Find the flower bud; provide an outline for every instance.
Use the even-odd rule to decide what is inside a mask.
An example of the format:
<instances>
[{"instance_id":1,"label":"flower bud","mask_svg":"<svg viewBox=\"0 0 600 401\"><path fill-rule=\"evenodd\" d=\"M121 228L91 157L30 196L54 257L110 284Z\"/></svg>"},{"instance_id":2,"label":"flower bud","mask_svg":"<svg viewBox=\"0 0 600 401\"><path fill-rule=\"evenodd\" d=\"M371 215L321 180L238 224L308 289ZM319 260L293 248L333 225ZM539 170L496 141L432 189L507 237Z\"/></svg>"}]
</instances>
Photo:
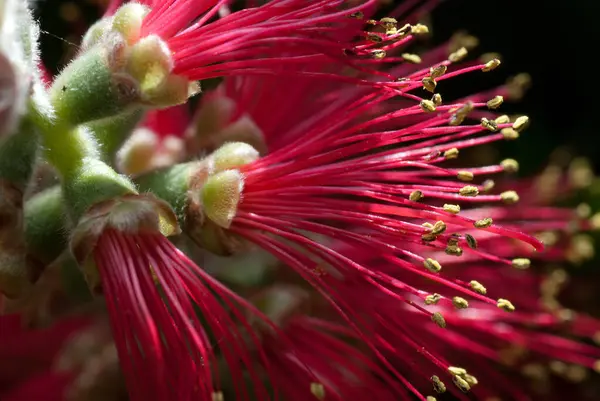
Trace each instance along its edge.
<instances>
[{"instance_id":1,"label":"flower bud","mask_svg":"<svg viewBox=\"0 0 600 401\"><path fill-rule=\"evenodd\" d=\"M209 177L202 188L201 193L202 204L204 212L209 219L219 226L228 229L237 212L237 208L240 201L244 183L242 173L238 170L225 170Z\"/></svg>"},{"instance_id":2,"label":"flower bud","mask_svg":"<svg viewBox=\"0 0 600 401\"><path fill-rule=\"evenodd\" d=\"M210 155L213 162L214 174L225 170L237 168L256 161L260 156L257 150L250 145L242 142L230 142L222 146Z\"/></svg>"},{"instance_id":3,"label":"flower bud","mask_svg":"<svg viewBox=\"0 0 600 401\"><path fill-rule=\"evenodd\" d=\"M140 37L143 20L150 10L145 6L138 3L131 2L125 4L117 10L112 19L112 30L120 33L125 40L130 44L132 44L138 41Z\"/></svg>"}]
</instances>

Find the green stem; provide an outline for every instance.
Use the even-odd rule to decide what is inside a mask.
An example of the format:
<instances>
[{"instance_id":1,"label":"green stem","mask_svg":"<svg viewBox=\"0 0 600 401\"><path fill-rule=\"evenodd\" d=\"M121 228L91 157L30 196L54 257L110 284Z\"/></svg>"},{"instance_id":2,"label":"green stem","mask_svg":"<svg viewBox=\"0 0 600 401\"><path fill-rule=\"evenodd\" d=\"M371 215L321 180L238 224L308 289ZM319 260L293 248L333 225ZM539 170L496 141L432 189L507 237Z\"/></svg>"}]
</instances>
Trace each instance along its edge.
<instances>
[{"instance_id":1,"label":"green stem","mask_svg":"<svg viewBox=\"0 0 600 401\"><path fill-rule=\"evenodd\" d=\"M116 153L130 135L132 131L144 116L144 110L140 108L136 108L116 116L94 121L87 125L92 132L99 144L103 160L111 164L114 162L114 157Z\"/></svg>"},{"instance_id":2,"label":"green stem","mask_svg":"<svg viewBox=\"0 0 600 401\"><path fill-rule=\"evenodd\" d=\"M130 180L116 172L103 161L99 145L90 129L83 125L72 127L63 120L57 119L52 115L43 112L32 103L33 113L36 124L42 131L42 144L44 148L46 159L55 167L62 179L63 197L71 220L76 223L85 212L92 206L97 203L127 194L133 194L138 193Z\"/></svg>"}]
</instances>

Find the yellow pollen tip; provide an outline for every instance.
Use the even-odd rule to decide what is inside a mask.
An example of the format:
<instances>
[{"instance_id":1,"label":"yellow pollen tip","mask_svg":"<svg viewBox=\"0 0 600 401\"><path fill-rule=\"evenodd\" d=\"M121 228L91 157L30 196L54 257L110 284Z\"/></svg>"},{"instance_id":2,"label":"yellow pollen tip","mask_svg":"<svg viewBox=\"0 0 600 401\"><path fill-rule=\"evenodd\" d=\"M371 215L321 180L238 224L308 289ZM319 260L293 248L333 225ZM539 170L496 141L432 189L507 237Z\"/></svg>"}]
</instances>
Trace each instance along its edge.
<instances>
[{"instance_id":1,"label":"yellow pollen tip","mask_svg":"<svg viewBox=\"0 0 600 401\"><path fill-rule=\"evenodd\" d=\"M474 226L477 228L486 228L490 227L493 223L493 219L488 217L474 222Z\"/></svg>"},{"instance_id":2,"label":"yellow pollen tip","mask_svg":"<svg viewBox=\"0 0 600 401\"><path fill-rule=\"evenodd\" d=\"M531 262L529 259L525 258L516 258L511 261L513 267L522 270L527 269L531 266Z\"/></svg>"},{"instance_id":3,"label":"yellow pollen tip","mask_svg":"<svg viewBox=\"0 0 600 401\"><path fill-rule=\"evenodd\" d=\"M504 310L508 312L514 312L515 310L515 308L513 304L508 300L500 298L500 299L497 300L497 307Z\"/></svg>"},{"instance_id":4,"label":"yellow pollen tip","mask_svg":"<svg viewBox=\"0 0 600 401\"><path fill-rule=\"evenodd\" d=\"M431 272L436 273L440 272L442 268L441 264L437 261L433 259L429 258L427 258L423 263L425 268Z\"/></svg>"},{"instance_id":5,"label":"yellow pollen tip","mask_svg":"<svg viewBox=\"0 0 600 401\"><path fill-rule=\"evenodd\" d=\"M473 186L465 186L459 190L459 194L466 197L474 197L478 195L479 193L479 191L477 187Z\"/></svg>"}]
</instances>

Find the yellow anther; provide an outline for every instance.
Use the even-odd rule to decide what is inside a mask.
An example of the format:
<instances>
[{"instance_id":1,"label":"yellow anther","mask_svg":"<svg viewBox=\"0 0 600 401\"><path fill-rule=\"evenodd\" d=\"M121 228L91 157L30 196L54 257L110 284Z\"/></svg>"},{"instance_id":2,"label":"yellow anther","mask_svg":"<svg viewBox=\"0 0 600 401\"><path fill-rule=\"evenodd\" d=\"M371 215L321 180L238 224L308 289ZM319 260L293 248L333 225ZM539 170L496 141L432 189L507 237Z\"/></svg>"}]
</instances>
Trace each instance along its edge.
<instances>
[{"instance_id":1,"label":"yellow anther","mask_svg":"<svg viewBox=\"0 0 600 401\"><path fill-rule=\"evenodd\" d=\"M433 387L435 392L439 394L446 392L446 388L445 384L441 381L439 377L435 375L434 375L429 379L432 381Z\"/></svg>"},{"instance_id":2,"label":"yellow anther","mask_svg":"<svg viewBox=\"0 0 600 401\"><path fill-rule=\"evenodd\" d=\"M507 115L501 115L494 119L494 121L495 123L500 124L505 124L510 122L510 117Z\"/></svg>"},{"instance_id":3,"label":"yellow anther","mask_svg":"<svg viewBox=\"0 0 600 401\"><path fill-rule=\"evenodd\" d=\"M501 131L502 136L503 134L504 139L511 140L515 140L519 138L519 132L512 128L503 128Z\"/></svg>"},{"instance_id":4,"label":"yellow anther","mask_svg":"<svg viewBox=\"0 0 600 401\"><path fill-rule=\"evenodd\" d=\"M459 194L466 197L474 197L478 195L479 193L479 191L477 187L473 186L465 186L459 190Z\"/></svg>"},{"instance_id":5,"label":"yellow anther","mask_svg":"<svg viewBox=\"0 0 600 401\"><path fill-rule=\"evenodd\" d=\"M501 161L500 165L504 170L505 171L509 173L516 173L519 169L519 164L516 160L512 159L506 159L502 161Z\"/></svg>"},{"instance_id":6,"label":"yellow anther","mask_svg":"<svg viewBox=\"0 0 600 401\"><path fill-rule=\"evenodd\" d=\"M411 26L411 33L415 35L420 35L429 33L429 28L426 26L422 24L417 24L413 26Z\"/></svg>"},{"instance_id":7,"label":"yellow anther","mask_svg":"<svg viewBox=\"0 0 600 401\"><path fill-rule=\"evenodd\" d=\"M459 62L465 58L468 54L468 50L464 47L462 47L457 50L453 52L449 55L448 60L453 63L455 63Z\"/></svg>"},{"instance_id":8,"label":"yellow anther","mask_svg":"<svg viewBox=\"0 0 600 401\"><path fill-rule=\"evenodd\" d=\"M446 229L447 228L445 223L442 221L437 221L433 226L431 232L436 235L442 234Z\"/></svg>"},{"instance_id":9,"label":"yellow anther","mask_svg":"<svg viewBox=\"0 0 600 401\"><path fill-rule=\"evenodd\" d=\"M434 112L436 109L436 107L433 101L424 99L420 102L420 106L423 111L428 112Z\"/></svg>"},{"instance_id":10,"label":"yellow anther","mask_svg":"<svg viewBox=\"0 0 600 401\"><path fill-rule=\"evenodd\" d=\"M436 240L437 238L438 237L434 234L430 233L426 233L421 236L421 239L426 242L431 242Z\"/></svg>"},{"instance_id":11,"label":"yellow anther","mask_svg":"<svg viewBox=\"0 0 600 401\"><path fill-rule=\"evenodd\" d=\"M493 223L493 219L488 217L487 218L481 219L474 222L474 226L477 228L489 228Z\"/></svg>"},{"instance_id":12,"label":"yellow anther","mask_svg":"<svg viewBox=\"0 0 600 401\"><path fill-rule=\"evenodd\" d=\"M531 265L531 260L530 260L526 258L517 258L512 260L512 266L516 269L523 270L528 269Z\"/></svg>"},{"instance_id":13,"label":"yellow anther","mask_svg":"<svg viewBox=\"0 0 600 401\"><path fill-rule=\"evenodd\" d=\"M443 316L440 312L437 312L433 313L431 318L433 322L439 326L441 328L446 328L446 322Z\"/></svg>"},{"instance_id":14,"label":"yellow anther","mask_svg":"<svg viewBox=\"0 0 600 401\"><path fill-rule=\"evenodd\" d=\"M504 98L503 97L498 95L493 98L486 103L487 107L491 109L495 109L499 108L502 104L504 100Z\"/></svg>"},{"instance_id":15,"label":"yellow anther","mask_svg":"<svg viewBox=\"0 0 600 401\"><path fill-rule=\"evenodd\" d=\"M456 148L451 148L443 152L443 154L444 158L448 160L451 159L455 159L457 158L459 154L459 150Z\"/></svg>"},{"instance_id":16,"label":"yellow anther","mask_svg":"<svg viewBox=\"0 0 600 401\"><path fill-rule=\"evenodd\" d=\"M476 377L472 375L468 374L466 374L461 377L472 387L478 384L478 381Z\"/></svg>"},{"instance_id":17,"label":"yellow anther","mask_svg":"<svg viewBox=\"0 0 600 401\"><path fill-rule=\"evenodd\" d=\"M458 214L460 211L460 207L459 205L449 204L444 204L443 209L445 211L454 214Z\"/></svg>"},{"instance_id":18,"label":"yellow anther","mask_svg":"<svg viewBox=\"0 0 600 401\"><path fill-rule=\"evenodd\" d=\"M529 122L529 118L526 116L521 116L516 119L512 126L512 128L520 132L522 130L527 126Z\"/></svg>"},{"instance_id":19,"label":"yellow anther","mask_svg":"<svg viewBox=\"0 0 600 401\"><path fill-rule=\"evenodd\" d=\"M499 59L495 58L485 63L486 64L482 67L482 71L484 72L488 72L493 70L497 68L501 63Z\"/></svg>"},{"instance_id":20,"label":"yellow anther","mask_svg":"<svg viewBox=\"0 0 600 401\"><path fill-rule=\"evenodd\" d=\"M424 89L432 93L434 92L437 85L437 82L432 77L428 76L425 76L421 81L423 85Z\"/></svg>"},{"instance_id":21,"label":"yellow anther","mask_svg":"<svg viewBox=\"0 0 600 401\"><path fill-rule=\"evenodd\" d=\"M454 306L458 309L464 309L468 308L469 304L467 300L461 297L457 296L456 296L452 298L452 302Z\"/></svg>"},{"instance_id":22,"label":"yellow anther","mask_svg":"<svg viewBox=\"0 0 600 401\"><path fill-rule=\"evenodd\" d=\"M456 256L461 256L463 253L463 249L455 245L448 245L445 250L445 253L449 255Z\"/></svg>"},{"instance_id":23,"label":"yellow anther","mask_svg":"<svg viewBox=\"0 0 600 401\"><path fill-rule=\"evenodd\" d=\"M409 200L414 201L418 201L424 197L423 193L421 191L417 190L412 192L411 192L409 196Z\"/></svg>"},{"instance_id":24,"label":"yellow anther","mask_svg":"<svg viewBox=\"0 0 600 401\"><path fill-rule=\"evenodd\" d=\"M422 61L421 57L415 54L409 53L403 53L401 56L404 60L410 63L416 64L420 64Z\"/></svg>"},{"instance_id":25,"label":"yellow anther","mask_svg":"<svg viewBox=\"0 0 600 401\"><path fill-rule=\"evenodd\" d=\"M428 305L434 305L438 303L441 299L442 298L440 294L435 293L425 297L425 304Z\"/></svg>"},{"instance_id":26,"label":"yellow anther","mask_svg":"<svg viewBox=\"0 0 600 401\"><path fill-rule=\"evenodd\" d=\"M510 190L508 191L502 192L500 195L502 201L507 204L511 204L515 203L519 201L519 197L517 193L517 192Z\"/></svg>"},{"instance_id":27,"label":"yellow anther","mask_svg":"<svg viewBox=\"0 0 600 401\"><path fill-rule=\"evenodd\" d=\"M477 249L478 246L477 241L473 236L469 234L465 234L465 238L468 245L471 249Z\"/></svg>"},{"instance_id":28,"label":"yellow anther","mask_svg":"<svg viewBox=\"0 0 600 401\"><path fill-rule=\"evenodd\" d=\"M433 259L429 258L426 258L423 263L425 268L431 272L436 273L440 272L442 268L441 264L437 261Z\"/></svg>"},{"instance_id":29,"label":"yellow anther","mask_svg":"<svg viewBox=\"0 0 600 401\"><path fill-rule=\"evenodd\" d=\"M484 295L487 293L487 289L480 283L478 281L472 280L471 282L470 280L469 286L476 292L482 295Z\"/></svg>"},{"instance_id":30,"label":"yellow anther","mask_svg":"<svg viewBox=\"0 0 600 401\"><path fill-rule=\"evenodd\" d=\"M430 76L435 79L439 78L440 77L445 74L447 70L447 66L443 65L441 65L434 67L430 68Z\"/></svg>"},{"instance_id":31,"label":"yellow anther","mask_svg":"<svg viewBox=\"0 0 600 401\"><path fill-rule=\"evenodd\" d=\"M467 370L461 367L449 366L447 369L449 373L450 373L453 375L457 375L462 376L466 374L467 374Z\"/></svg>"},{"instance_id":32,"label":"yellow anther","mask_svg":"<svg viewBox=\"0 0 600 401\"><path fill-rule=\"evenodd\" d=\"M453 377L453 381L456 386L463 392L465 393L469 391L471 387L467 381L460 376L457 375Z\"/></svg>"},{"instance_id":33,"label":"yellow anther","mask_svg":"<svg viewBox=\"0 0 600 401\"><path fill-rule=\"evenodd\" d=\"M461 180L462 181L471 181L474 179L474 175L472 172L468 171L458 171L457 174L457 179Z\"/></svg>"},{"instance_id":34,"label":"yellow anther","mask_svg":"<svg viewBox=\"0 0 600 401\"><path fill-rule=\"evenodd\" d=\"M486 118L482 118L481 121L481 126L486 129L490 131L494 132L498 130L498 125L494 120L490 120Z\"/></svg>"},{"instance_id":35,"label":"yellow anther","mask_svg":"<svg viewBox=\"0 0 600 401\"><path fill-rule=\"evenodd\" d=\"M497 300L497 307L504 310L508 312L514 312L515 310L515 308L513 304L508 300L500 298L500 299Z\"/></svg>"}]
</instances>

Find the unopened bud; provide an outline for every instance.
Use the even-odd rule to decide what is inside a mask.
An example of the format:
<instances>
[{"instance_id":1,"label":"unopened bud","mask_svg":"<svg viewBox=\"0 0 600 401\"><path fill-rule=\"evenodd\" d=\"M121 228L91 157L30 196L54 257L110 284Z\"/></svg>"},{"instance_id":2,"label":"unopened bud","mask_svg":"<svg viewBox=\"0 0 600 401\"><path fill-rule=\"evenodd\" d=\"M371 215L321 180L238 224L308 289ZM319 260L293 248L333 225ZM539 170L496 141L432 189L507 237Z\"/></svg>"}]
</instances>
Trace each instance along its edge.
<instances>
[{"instance_id":1,"label":"unopened bud","mask_svg":"<svg viewBox=\"0 0 600 401\"><path fill-rule=\"evenodd\" d=\"M203 211L209 219L219 226L225 228L229 228L233 219L237 213L237 209L241 196L244 184L243 176L239 170L224 170L208 178L201 190L201 194Z\"/></svg>"},{"instance_id":2,"label":"unopened bud","mask_svg":"<svg viewBox=\"0 0 600 401\"><path fill-rule=\"evenodd\" d=\"M120 7L115 13L112 22L112 30L121 34L124 39L130 44L133 44L138 41L140 37L143 20L150 10L145 6L141 4L133 2L129 2Z\"/></svg>"},{"instance_id":3,"label":"unopened bud","mask_svg":"<svg viewBox=\"0 0 600 401\"><path fill-rule=\"evenodd\" d=\"M222 146L214 152L212 153L210 157L213 162L214 173L230 169L234 169L256 161L260 156L257 150L250 145L242 142L230 142Z\"/></svg>"}]
</instances>

